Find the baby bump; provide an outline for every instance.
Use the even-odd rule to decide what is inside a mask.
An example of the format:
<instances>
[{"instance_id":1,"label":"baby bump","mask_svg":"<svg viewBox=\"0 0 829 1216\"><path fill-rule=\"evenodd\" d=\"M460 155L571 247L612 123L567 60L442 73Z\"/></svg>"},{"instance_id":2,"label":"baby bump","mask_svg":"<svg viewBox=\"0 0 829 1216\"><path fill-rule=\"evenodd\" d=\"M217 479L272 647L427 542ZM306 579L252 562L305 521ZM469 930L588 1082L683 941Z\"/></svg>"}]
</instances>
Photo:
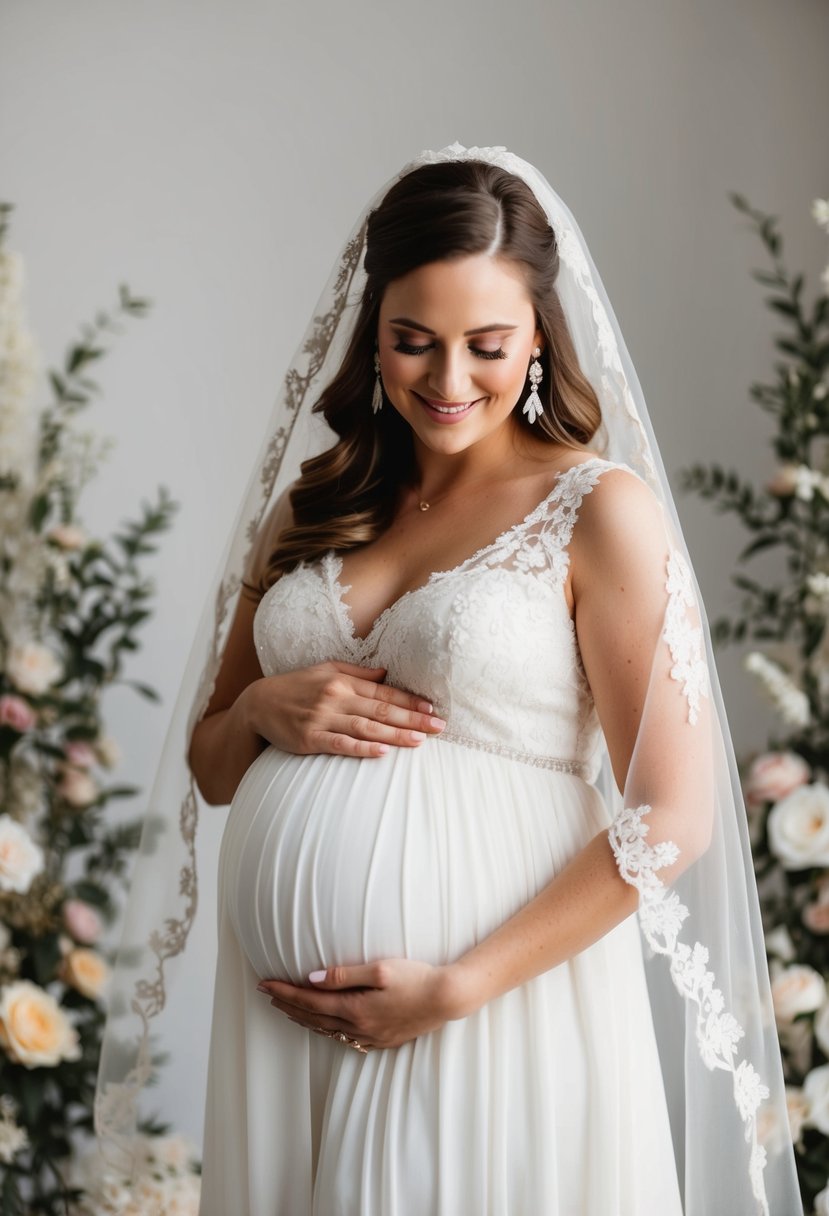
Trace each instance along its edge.
<instances>
[{"instance_id":1,"label":"baby bump","mask_svg":"<svg viewBox=\"0 0 829 1216\"><path fill-rule=\"evenodd\" d=\"M457 958L530 900L608 819L597 790L575 777L432 739L417 749L393 749L383 758L362 760L343 756L293 756L269 746L244 775L230 809L220 857L221 888L236 935L257 974L304 982L310 969L388 957L412 957L440 964Z\"/></svg>"}]
</instances>

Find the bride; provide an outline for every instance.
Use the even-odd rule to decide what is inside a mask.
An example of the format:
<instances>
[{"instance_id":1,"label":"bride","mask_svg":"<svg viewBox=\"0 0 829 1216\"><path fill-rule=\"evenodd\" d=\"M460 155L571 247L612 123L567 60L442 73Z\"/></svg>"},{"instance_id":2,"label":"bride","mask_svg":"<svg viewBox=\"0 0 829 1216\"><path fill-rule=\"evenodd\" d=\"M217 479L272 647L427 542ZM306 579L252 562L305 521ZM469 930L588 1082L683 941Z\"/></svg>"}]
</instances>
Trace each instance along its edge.
<instances>
[{"instance_id":1,"label":"bride","mask_svg":"<svg viewBox=\"0 0 829 1216\"><path fill-rule=\"evenodd\" d=\"M327 436L287 483L282 462L291 427L275 433L283 488L253 533L234 617L189 738L188 765L206 802L230 807L219 860L219 933L203 1154L202 1216L464 1216L548 1213L560 1216L795 1216L800 1210L774 1033L756 899L704 619L637 383L572 218L539 174L502 150L452 147L408 167L370 210L357 242L366 278L336 288L354 306L317 317L324 333L347 332L313 409ZM282 423L300 414L288 379Z\"/></svg>"}]
</instances>

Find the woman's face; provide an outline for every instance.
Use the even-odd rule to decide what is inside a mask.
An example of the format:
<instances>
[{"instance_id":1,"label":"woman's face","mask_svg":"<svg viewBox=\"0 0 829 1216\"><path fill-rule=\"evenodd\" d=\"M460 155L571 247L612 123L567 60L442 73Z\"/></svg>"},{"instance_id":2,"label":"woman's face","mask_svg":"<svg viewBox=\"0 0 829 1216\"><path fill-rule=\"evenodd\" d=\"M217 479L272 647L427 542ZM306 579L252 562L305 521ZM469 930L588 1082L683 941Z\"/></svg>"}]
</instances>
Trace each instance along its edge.
<instances>
[{"instance_id":1,"label":"woman's face","mask_svg":"<svg viewBox=\"0 0 829 1216\"><path fill-rule=\"evenodd\" d=\"M526 378L535 346L545 347L520 266L508 260L483 253L429 263L390 283L383 294L378 321L378 350L385 394L428 450L449 454L459 452L484 439L501 434L506 442L516 419L510 417L518 402L531 391Z\"/></svg>"}]
</instances>

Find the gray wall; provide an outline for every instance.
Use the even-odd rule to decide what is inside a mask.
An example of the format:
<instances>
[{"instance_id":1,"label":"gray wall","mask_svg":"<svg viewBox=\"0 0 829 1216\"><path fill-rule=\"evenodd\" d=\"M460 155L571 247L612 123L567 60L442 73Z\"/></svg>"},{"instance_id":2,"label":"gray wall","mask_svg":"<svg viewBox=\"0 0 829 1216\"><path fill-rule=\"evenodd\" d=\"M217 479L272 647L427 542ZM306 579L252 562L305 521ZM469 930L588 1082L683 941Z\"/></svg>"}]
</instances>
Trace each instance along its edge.
<instances>
[{"instance_id":1,"label":"gray wall","mask_svg":"<svg viewBox=\"0 0 829 1216\"><path fill-rule=\"evenodd\" d=\"M782 219L789 264L815 277L826 261L827 242L808 215L812 198L829 193L825 130L829 7L821 0L625 0L514 0L509 6L488 0L284 3L226 1L4 0L0 9L0 197L16 203L11 241L26 257L28 312L47 364L55 364L80 323L114 299L119 281L156 301L150 319L133 322L97 375L106 393L88 414L90 423L117 438L117 449L86 494L83 513L92 531L107 532L162 482L183 507L156 563L158 608L132 672L164 693L164 710L117 690L109 697L110 727L127 752L119 777L148 786L198 613L278 384L343 236L368 195L419 150L452 142L504 145L538 165L572 208L590 245L640 377L670 476L692 461L718 458L760 478L770 472L766 418L748 401L747 386L772 368L771 320L749 270L763 264L761 247L726 198L733 189ZM733 601L728 579L742 535L697 501L679 499L680 511L711 619ZM724 656L720 671L737 749L761 743L770 717L734 658ZM203 1078L178 1055L156 1096L163 1113L193 1135L200 1131ZM202 896L198 932L205 941L213 934L215 857L224 812L215 811L201 830ZM190 971L177 1017L210 999L212 977Z\"/></svg>"}]
</instances>

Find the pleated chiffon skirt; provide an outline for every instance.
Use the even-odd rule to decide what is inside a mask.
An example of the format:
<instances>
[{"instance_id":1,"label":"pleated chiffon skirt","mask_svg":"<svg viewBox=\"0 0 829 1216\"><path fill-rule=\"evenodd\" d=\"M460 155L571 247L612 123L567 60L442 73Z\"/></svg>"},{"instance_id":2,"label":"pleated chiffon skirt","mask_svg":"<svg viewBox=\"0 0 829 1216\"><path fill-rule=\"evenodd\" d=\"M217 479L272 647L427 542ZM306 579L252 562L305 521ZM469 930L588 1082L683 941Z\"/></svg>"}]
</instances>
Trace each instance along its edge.
<instances>
[{"instance_id":1,"label":"pleated chiffon skirt","mask_svg":"<svg viewBox=\"0 0 829 1216\"><path fill-rule=\"evenodd\" d=\"M255 986L270 976L305 984L310 970L400 956L441 964L456 960L531 900L611 818L598 790L577 776L435 738L415 749L393 749L381 759L290 755L268 746L245 773L229 811L219 862L219 939L205 1119L201 1216L681 1216L682 1208L665 1096L647 993L640 935L635 914L577 956L456 1020L397 1048L363 1053L290 1022Z\"/></svg>"}]
</instances>

